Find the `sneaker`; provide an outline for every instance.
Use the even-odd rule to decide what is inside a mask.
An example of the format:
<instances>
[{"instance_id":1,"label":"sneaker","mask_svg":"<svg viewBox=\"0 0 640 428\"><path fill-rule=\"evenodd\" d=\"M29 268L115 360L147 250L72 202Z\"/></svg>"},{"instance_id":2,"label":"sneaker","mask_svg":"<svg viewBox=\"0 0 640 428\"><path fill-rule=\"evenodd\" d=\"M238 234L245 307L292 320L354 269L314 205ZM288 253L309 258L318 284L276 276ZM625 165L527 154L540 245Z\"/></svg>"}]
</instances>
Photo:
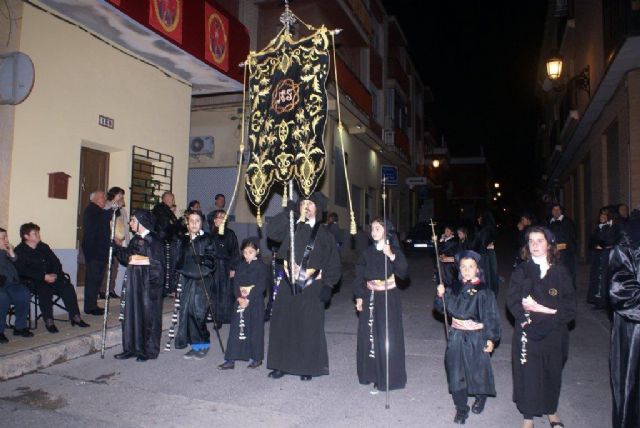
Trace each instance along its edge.
<instances>
[{"instance_id":1,"label":"sneaker","mask_svg":"<svg viewBox=\"0 0 640 428\"><path fill-rule=\"evenodd\" d=\"M4 333L0 333L0 343L8 343L9 341L7 337L6 337Z\"/></svg>"},{"instance_id":2,"label":"sneaker","mask_svg":"<svg viewBox=\"0 0 640 428\"><path fill-rule=\"evenodd\" d=\"M191 359L195 358L195 355L200 351L197 351L193 349L191 349L185 354L184 354L183 358L187 359Z\"/></svg>"},{"instance_id":3,"label":"sneaker","mask_svg":"<svg viewBox=\"0 0 640 428\"><path fill-rule=\"evenodd\" d=\"M198 351L193 355L193 357L194 359L199 360L204 359L206 356L208 352L208 349L202 349Z\"/></svg>"}]
</instances>

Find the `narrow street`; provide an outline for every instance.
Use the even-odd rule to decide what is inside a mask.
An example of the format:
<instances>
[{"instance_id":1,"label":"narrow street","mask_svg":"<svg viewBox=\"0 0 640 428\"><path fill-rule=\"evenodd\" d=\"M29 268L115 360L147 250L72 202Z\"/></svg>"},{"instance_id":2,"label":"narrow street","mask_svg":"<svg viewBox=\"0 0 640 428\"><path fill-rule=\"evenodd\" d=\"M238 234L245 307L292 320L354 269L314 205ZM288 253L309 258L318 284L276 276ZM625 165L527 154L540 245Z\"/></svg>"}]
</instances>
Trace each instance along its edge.
<instances>
[{"instance_id":1,"label":"narrow street","mask_svg":"<svg viewBox=\"0 0 640 428\"><path fill-rule=\"evenodd\" d=\"M61 364L0 384L0 408L4 426L44 426L48 428L78 426L104 427L199 426L340 427L366 426L453 427L453 404L448 393L443 361L445 346L443 326L431 314L433 296L432 263L422 254L411 254L411 285L403 291L403 301L408 380L406 389L390 393L390 409L385 409L385 394L370 395L369 387L358 385L355 366L356 318L351 301L352 266L346 265L342 289L334 298L327 312L326 329L329 348L331 375L301 383L298 377L288 376L276 381L268 378L265 366L253 371L245 368L246 363L238 362L234 371L220 372L216 368L223 358L217 343L204 361L184 360L181 351L163 352L158 360L139 364L136 360L116 361L112 356L121 350L119 346L109 350L104 361L94 354ZM559 412L567 427L610 427L611 404L608 371L608 322L603 313L596 313L586 306L582 292L579 298L578 320L571 336L570 357L564 372L564 380ZM466 426L487 427L520 427L521 419L511 399L511 369L510 354L512 329L503 310L503 340L492 358L498 396L489 400L483 415L471 414ZM507 287L510 268L507 257L501 257L500 271L506 282L501 285L502 292ZM585 267L578 281L580 290L585 290ZM536 426L548 426L547 420L536 420ZM504 309L504 291L499 298L500 307ZM222 331L225 342L228 329L226 325Z\"/></svg>"}]
</instances>

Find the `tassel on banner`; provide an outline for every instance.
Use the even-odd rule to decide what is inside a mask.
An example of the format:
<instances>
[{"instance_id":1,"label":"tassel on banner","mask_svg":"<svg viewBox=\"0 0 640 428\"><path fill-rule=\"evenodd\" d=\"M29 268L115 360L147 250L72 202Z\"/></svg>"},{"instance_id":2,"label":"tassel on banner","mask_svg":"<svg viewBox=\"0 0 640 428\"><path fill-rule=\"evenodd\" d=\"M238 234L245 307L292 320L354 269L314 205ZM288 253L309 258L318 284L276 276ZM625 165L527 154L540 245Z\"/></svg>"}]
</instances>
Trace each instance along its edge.
<instances>
[{"instance_id":1,"label":"tassel on banner","mask_svg":"<svg viewBox=\"0 0 640 428\"><path fill-rule=\"evenodd\" d=\"M355 236L357 232L356 225L356 223L354 213L352 210L350 213L350 234L353 236Z\"/></svg>"},{"instance_id":2,"label":"tassel on banner","mask_svg":"<svg viewBox=\"0 0 640 428\"><path fill-rule=\"evenodd\" d=\"M285 183L283 186L283 194L281 206L286 209L288 200L287 190L287 186Z\"/></svg>"},{"instance_id":3,"label":"tassel on banner","mask_svg":"<svg viewBox=\"0 0 640 428\"><path fill-rule=\"evenodd\" d=\"M258 207L257 212L257 216L256 221L259 228L262 228L263 224L262 220L260 207Z\"/></svg>"},{"instance_id":4,"label":"tassel on banner","mask_svg":"<svg viewBox=\"0 0 640 428\"><path fill-rule=\"evenodd\" d=\"M224 235L224 230L228 215L226 213L222 221L218 227L218 233L220 236Z\"/></svg>"}]
</instances>

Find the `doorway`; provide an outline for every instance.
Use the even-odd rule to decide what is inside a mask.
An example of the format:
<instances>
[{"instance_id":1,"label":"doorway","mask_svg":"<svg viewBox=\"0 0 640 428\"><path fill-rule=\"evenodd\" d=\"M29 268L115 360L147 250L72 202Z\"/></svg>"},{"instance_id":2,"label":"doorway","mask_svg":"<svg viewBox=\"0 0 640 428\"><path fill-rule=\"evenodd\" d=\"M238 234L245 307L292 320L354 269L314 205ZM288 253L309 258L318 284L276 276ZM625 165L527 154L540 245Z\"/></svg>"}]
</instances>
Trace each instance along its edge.
<instances>
[{"instance_id":1,"label":"doorway","mask_svg":"<svg viewBox=\"0 0 640 428\"><path fill-rule=\"evenodd\" d=\"M82 254L81 245L83 233L82 229L83 223L83 213L90 200L90 195L93 191L100 190L106 191L108 181L109 161L109 153L85 147L81 147L80 171L79 176L79 193L77 211L77 237L76 246L79 250L78 265L76 283L78 287L84 286L84 278L85 274L84 263L84 258Z\"/></svg>"}]
</instances>

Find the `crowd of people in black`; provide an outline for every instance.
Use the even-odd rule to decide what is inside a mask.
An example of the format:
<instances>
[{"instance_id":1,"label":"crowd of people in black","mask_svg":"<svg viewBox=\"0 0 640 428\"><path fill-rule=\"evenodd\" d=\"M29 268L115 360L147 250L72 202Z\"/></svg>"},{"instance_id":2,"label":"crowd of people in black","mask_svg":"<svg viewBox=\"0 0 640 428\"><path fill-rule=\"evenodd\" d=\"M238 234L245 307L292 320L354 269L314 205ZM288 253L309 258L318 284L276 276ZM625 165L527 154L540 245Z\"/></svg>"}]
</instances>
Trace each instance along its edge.
<instances>
[{"instance_id":1,"label":"crowd of people in black","mask_svg":"<svg viewBox=\"0 0 640 428\"><path fill-rule=\"evenodd\" d=\"M117 359L135 358L141 362L159 357L162 326L162 297L175 296L174 330L169 331L177 349L189 348L183 358L199 360L208 354L211 338L206 322L210 320L217 335L222 324L230 324L226 350L220 370L234 369L237 361L245 359L252 370L264 364L264 322L270 319L269 344L266 361L270 379L294 374L304 381L330 373L323 314L341 277L340 252L343 244L337 226L337 215L331 214L326 224L321 223L327 199L317 193L288 207L269 222L268 236L282 265L274 264L271 269L261 260L259 239L250 237L239 245L235 233L227 226L224 195L216 195L216 207L205 216L198 201L191 201L183 216L176 216L173 194L166 192L152 211L135 210L129 218L124 205L124 189L94 192L84 213L82 249L86 266L84 312L96 316L105 312L97 303L100 297L121 298L123 348ZM576 319L576 273L577 237L574 223L557 203L551 207L548 222L540 223L527 212L518 221L518 246L505 299L515 327L512 342L513 400L523 416L523 428L532 428L534 417L547 416L551 427L564 427L557 412L564 366L569 354L569 325ZM491 211L478 214L472 234L464 227L445 226L437 244L441 268L433 310L445 317L448 343L445 358L449 388L456 410L454 422L464 424L470 412L482 413L488 397L496 395L490 355L502 338L497 300L500 284L495 248L498 230ZM638 366L640 353L640 209L629 214L627 205L601 208L590 242L590 278L587 301L596 308L607 310L612 319L611 378L613 393L613 427L633 427L640 418ZM359 317L357 335L357 372L360 383L373 386L372 395L383 390L404 388L407 381L401 299L397 283L408 276L408 264L394 228L386 218L374 218L370 225L370 246L362 251L355 266L354 303ZM9 341L4 334L7 310L13 305L15 314L14 336L33 336L27 325L30 296L36 294L47 331L57 333L53 318L54 295L61 297L72 325L85 328L73 285L55 254L40 238L40 227L30 222L20 227L21 242L14 250L4 229L0 229L0 343ZM111 283L101 288L106 269L117 269L117 265L106 266L110 247L116 262L127 267L120 297ZM290 214L295 213L295 230L290 230ZM470 407L467 402L470 395L476 399ZM265 297L270 301L265 311Z\"/></svg>"}]
</instances>

